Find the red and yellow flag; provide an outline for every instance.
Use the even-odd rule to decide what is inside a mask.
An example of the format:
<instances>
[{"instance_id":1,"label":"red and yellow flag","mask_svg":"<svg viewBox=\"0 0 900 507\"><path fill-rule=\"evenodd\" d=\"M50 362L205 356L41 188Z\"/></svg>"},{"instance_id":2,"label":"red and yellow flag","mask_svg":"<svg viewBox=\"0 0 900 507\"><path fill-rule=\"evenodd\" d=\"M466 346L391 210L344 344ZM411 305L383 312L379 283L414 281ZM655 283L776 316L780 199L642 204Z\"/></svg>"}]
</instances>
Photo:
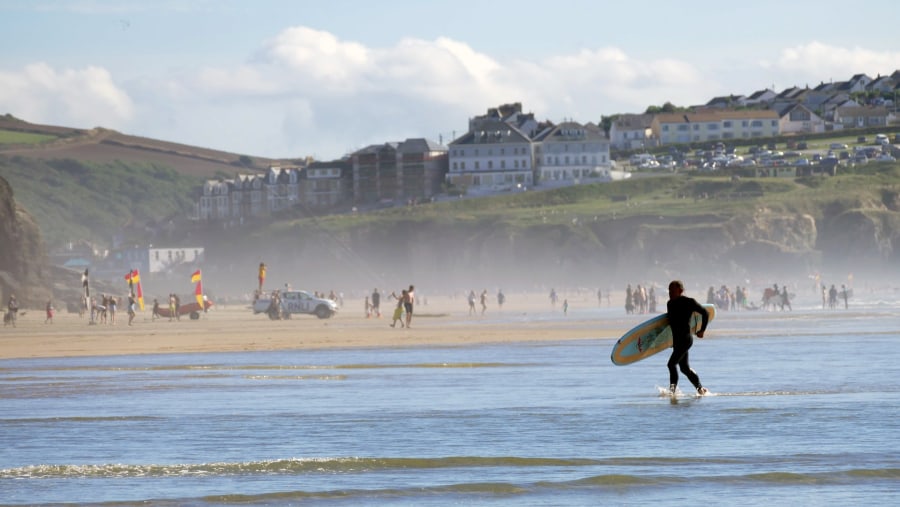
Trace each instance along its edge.
<instances>
[{"instance_id":1,"label":"red and yellow flag","mask_svg":"<svg viewBox=\"0 0 900 507\"><path fill-rule=\"evenodd\" d=\"M204 310L202 285L201 276L201 270L198 270L192 274L191 282L196 283L195 292L195 297L200 309Z\"/></svg>"},{"instance_id":2,"label":"red and yellow flag","mask_svg":"<svg viewBox=\"0 0 900 507\"><path fill-rule=\"evenodd\" d=\"M134 269L124 277L129 286L136 298L140 309L144 311L144 304L142 288L140 281L139 270Z\"/></svg>"}]
</instances>

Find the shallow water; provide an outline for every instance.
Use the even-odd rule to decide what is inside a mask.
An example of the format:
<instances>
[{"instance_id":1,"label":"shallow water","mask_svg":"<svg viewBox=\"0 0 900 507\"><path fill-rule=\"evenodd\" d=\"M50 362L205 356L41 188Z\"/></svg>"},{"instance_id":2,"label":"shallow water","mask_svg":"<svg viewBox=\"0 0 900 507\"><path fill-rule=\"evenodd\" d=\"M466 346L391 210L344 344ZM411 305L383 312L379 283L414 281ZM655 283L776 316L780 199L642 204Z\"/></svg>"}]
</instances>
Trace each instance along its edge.
<instances>
[{"instance_id":1,"label":"shallow water","mask_svg":"<svg viewBox=\"0 0 900 507\"><path fill-rule=\"evenodd\" d=\"M886 505L900 500L900 404L899 303L874 299L837 312L802 306L789 313L719 312L705 340L696 340L690 360L713 395L699 398L686 393L674 400L659 395L658 387L667 384L666 353L629 366L615 367L608 358L614 339L500 345L110 357L0 361L0 504L320 505L596 505L599 501L627 505L665 504ZM622 316L618 309L593 310L599 326L636 324L648 316ZM511 317L512 321L562 318L550 313Z\"/></svg>"}]
</instances>

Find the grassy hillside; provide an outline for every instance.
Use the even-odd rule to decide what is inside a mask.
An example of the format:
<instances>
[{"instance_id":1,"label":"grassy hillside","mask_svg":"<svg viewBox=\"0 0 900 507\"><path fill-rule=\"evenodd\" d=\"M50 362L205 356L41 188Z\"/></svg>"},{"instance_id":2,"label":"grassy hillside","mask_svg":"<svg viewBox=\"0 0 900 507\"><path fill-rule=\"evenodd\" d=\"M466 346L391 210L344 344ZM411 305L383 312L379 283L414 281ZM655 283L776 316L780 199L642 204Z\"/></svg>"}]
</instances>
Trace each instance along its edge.
<instances>
[{"instance_id":1,"label":"grassy hillside","mask_svg":"<svg viewBox=\"0 0 900 507\"><path fill-rule=\"evenodd\" d=\"M503 221L508 224L525 227L537 224L556 224L565 225L618 218L664 216L668 218L707 216L731 217L744 214L751 214L762 208L783 212L807 213L818 218L825 215L829 207L880 206L884 191L900 191L900 164L869 164L847 170L835 177L817 176L798 178L735 178L730 174L692 174L637 178L618 182L590 184L543 191L531 191L488 198L453 200L409 208L405 207L383 210L361 216L345 215L316 218L317 224L337 231L355 228L362 225L395 221L409 222L446 223ZM299 216L271 226L273 236L277 235L299 223L310 220Z\"/></svg>"},{"instance_id":2,"label":"grassy hillside","mask_svg":"<svg viewBox=\"0 0 900 507\"><path fill-rule=\"evenodd\" d=\"M129 234L139 237L148 229L158 228L171 219L182 221L193 207L198 187L203 182L200 178L185 176L171 168L148 163L91 163L68 159L46 161L21 157L0 157L0 173L12 186L16 201L24 205L40 226L44 238L51 250L71 241L85 240L104 245L110 243L114 235Z\"/></svg>"}]
</instances>

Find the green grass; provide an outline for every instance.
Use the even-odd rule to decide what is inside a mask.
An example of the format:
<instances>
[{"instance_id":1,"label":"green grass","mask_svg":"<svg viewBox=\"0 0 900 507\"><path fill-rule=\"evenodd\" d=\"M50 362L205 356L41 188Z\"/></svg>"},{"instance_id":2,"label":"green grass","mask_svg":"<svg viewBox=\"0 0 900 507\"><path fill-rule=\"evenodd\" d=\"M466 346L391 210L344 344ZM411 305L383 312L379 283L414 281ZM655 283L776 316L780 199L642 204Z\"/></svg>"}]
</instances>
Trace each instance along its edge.
<instances>
[{"instance_id":1,"label":"green grass","mask_svg":"<svg viewBox=\"0 0 900 507\"><path fill-rule=\"evenodd\" d=\"M0 130L0 145L9 144L38 144L57 139L57 136L6 130Z\"/></svg>"}]
</instances>

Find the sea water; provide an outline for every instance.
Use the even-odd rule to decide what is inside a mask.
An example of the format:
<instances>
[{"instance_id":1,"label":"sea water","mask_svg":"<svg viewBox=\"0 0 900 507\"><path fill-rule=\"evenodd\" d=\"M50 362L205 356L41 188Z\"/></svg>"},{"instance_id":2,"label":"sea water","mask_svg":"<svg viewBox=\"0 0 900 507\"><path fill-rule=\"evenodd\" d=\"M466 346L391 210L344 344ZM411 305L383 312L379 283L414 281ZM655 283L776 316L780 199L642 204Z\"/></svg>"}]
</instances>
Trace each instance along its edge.
<instances>
[{"instance_id":1,"label":"sea water","mask_svg":"<svg viewBox=\"0 0 900 507\"><path fill-rule=\"evenodd\" d=\"M615 367L608 359L614 340L600 339L494 345L103 357L0 361L0 505L62 504L129 505L498 505L888 505L900 502L900 307L893 293L836 310L800 305L790 312L719 312L705 339L695 341L690 362L713 394L696 398L682 377L680 398L660 397L657 387L667 385L666 352L632 365ZM630 327L649 316L623 316L623 309L573 309L569 312L509 317L511 321L583 318Z\"/></svg>"}]
</instances>

